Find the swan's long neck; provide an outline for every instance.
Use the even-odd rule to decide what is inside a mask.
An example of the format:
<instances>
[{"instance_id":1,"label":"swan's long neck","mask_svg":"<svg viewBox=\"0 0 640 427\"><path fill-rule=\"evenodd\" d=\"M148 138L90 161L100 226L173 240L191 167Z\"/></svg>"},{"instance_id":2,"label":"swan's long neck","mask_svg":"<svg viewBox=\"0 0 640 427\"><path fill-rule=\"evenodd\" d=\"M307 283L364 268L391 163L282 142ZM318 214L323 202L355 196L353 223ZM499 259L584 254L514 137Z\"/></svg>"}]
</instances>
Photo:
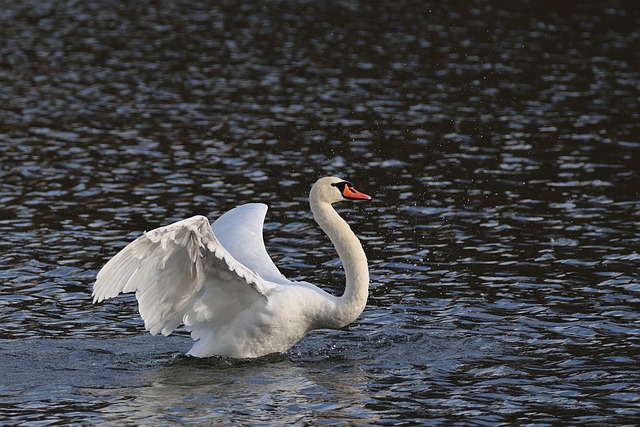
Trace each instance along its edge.
<instances>
[{"instance_id":1,"label":"swan's long neck","mask_svg":"<svg viewBox=\"0 0 640 427\"><path fill-rule=\"evenodd\" d=\"M339 328L355 320L365 308L368 296L369 280L369 275L366 256L360 242L347 223L338 214L330 203L320 201L312 197L310 201L312 211L315 219L321 228L328 236L332 242L342 262L346 275L346 287L343 295L337 299L336 304L323 317L324 327L332 327Z\"/></svg>"}]
</instances>

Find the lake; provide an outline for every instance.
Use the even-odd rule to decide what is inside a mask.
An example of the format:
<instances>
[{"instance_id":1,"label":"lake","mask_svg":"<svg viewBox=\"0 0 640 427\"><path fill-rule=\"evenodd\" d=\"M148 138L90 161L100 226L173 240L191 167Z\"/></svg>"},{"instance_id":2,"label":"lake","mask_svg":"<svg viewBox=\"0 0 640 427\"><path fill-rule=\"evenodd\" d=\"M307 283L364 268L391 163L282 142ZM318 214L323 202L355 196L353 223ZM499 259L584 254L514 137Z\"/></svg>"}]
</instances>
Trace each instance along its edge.
<instances>
[{"instance_id":1,"label":"lake","mask_svg":"<svg viewBox=\"0 0 640 427\"><path fill-rule=\"evenodd\" d=\"M0 424L8 426L326 425L533 426L635 426L640 415L640 8L625 0L571 2L413 1L273 1L100 0L47 2L20 0L0 2L0 271ZM119 250L143 232L199 213L213 220L236 205L258 201L269 205L264 231L267 250L287 278L315 282L329 292L341 294L345 277L333 246L313 221L307 202L311 184L324 175L340 175L374 198L372 202L337 206L361 240L370 262L371 287L368 305L360 318L344 329L315 331L286 353L252 360L186 357L192 341L184 329L166 337L149 335L145 330L131 293L94 306L90 296L96 273Z\"/></svg>"}]
</instances>

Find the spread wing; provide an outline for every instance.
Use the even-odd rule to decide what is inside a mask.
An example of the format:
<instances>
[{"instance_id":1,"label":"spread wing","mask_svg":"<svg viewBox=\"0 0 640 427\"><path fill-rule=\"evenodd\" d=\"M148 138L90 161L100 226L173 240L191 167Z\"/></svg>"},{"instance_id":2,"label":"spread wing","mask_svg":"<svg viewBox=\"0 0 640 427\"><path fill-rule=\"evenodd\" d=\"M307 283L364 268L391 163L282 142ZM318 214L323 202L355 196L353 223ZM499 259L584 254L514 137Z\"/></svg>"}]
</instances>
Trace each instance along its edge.
<instances>
[{"instance_id":1,"label":"spread wing","mask_svg":"<svg viewBox=\"0 0 640 427\"><path fill-rule=\"evenodd\" d=\"M244 265L264 279L271 282L282 284L287 284L291 283L278 269L272 261L266 250L263 238L263 223L268 208L265 204L257 203L252 203L237 207L220 216L212 225L213 232L218 240L231 255L239 262Z\"/></svg>"},{"instance_id":2,"label":"spread wing","mask_svg":"<svg viewBox=\"0 0 640 427\"><path fill-rule=\"evenodd\" d=\"M253 250L260 260L258 270L253 270L238 260L236 256L247 262L251 260L252 252L240 250L239 244L232 245L234 254L230 253L215 235L206 216L196 216L146 233L128 245L109 261L99 272L93 290L94 303L113 297L122 292L136 292L140 314L145 323L145 327L153 334L162 333L167 336L182 322L192 331L205 322L214 327L226 324L241 312L248 309L258 301L266 301L269 289L275 285L261 277L262 272L272 278L277 270L269 258L270 267L263 256L268 257L264 248L261 232L256 235L257 225L247 224L236 229L238 237L234 238L232 232L223 227L225 223L238 225L233 213L234 209L225 215L230 215L216 227L227 242L243 239L248 247L257 246L258 237L262 250ZM248 218L259 218L258 226L261 230L265 209L246 205L235 209ZM242 210L263 211L260 215Z\"/></svg>"}]
</instances>

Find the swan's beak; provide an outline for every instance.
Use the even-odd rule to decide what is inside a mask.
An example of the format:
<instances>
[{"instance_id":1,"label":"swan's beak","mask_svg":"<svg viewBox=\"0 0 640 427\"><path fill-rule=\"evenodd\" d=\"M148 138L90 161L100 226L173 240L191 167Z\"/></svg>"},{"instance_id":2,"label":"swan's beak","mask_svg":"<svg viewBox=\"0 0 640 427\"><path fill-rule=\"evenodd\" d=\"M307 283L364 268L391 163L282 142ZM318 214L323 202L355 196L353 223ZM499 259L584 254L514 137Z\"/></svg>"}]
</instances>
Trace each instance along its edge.
<instances>
[{"instance_id":1,"label":"swan's beak","mask_svg":"<svg viewBox=\"0 0 640 427\"><path fill-rule=\"evenodd\" d=\"M372 197L355 189L354 187L349 185L345 185L342 194L344 198L352 200L365 200L367 201L372 200Z\"/></svg>"}]
</instances>

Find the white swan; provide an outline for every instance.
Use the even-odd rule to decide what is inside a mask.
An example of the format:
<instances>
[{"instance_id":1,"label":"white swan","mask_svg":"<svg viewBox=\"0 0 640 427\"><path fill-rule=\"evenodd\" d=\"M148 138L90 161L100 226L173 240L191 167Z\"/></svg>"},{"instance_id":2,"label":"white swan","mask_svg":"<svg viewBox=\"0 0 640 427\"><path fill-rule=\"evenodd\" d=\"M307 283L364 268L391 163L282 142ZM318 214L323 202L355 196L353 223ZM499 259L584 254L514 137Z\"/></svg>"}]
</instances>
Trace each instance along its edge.
<instances>
[{"instance_id":1,"label":"white swan","mask_svg":"<svg viewBox=\"0 0 640 427\"><path fill-rule=\"evenodd\" d=\"M312 330L323 328L340 328L355 320L364 310L368 296L369 276L366 256L358 239L349 226L332 207L332 203L344 200L371 200L370 196L355 190L352 184L337 177L324 177L315 182L310 193L310 205L315 219L332 241L343 263L346 274L346 289L341 297L334 296L311 284L304 282L292 282L284 277L273 263L266 251L261 230L268 206L256 203L239 206L227 212L211 225L205 216L196 216L147 232L116 254L99 272L93 290L93 302L97 303L123 292L136 292L140 315L150 333L168 335L183 322L195 342L188 355L203 357L215 355L238 358L253 358L286 351Z\"/></svg>"}]
</instances>

